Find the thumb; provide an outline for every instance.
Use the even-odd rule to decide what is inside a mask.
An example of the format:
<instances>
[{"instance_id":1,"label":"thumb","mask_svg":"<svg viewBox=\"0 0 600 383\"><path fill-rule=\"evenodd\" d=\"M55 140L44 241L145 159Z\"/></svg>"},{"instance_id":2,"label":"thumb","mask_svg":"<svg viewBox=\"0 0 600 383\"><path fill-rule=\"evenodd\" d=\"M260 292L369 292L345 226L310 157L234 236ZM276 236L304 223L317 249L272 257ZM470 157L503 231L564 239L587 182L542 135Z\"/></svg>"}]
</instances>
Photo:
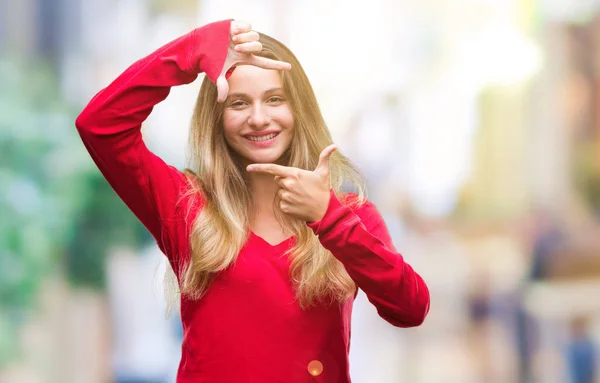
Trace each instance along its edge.
<instances>
[{"instance_id":1,"label":"thumb","mask_svg":"<svg viewBox=\"0 0 600 383\"><path fill-rule=\"evenodd\" d=\"M217 98L217 102L223 102L226 100L229 90L229 86L225 76L222 75L217 78L216 84L218 94Z\"/></svg>"},{"instance_id":2,"label":"thumb","mask_svg":"<svg viewBox=\"0 0 600 383\"><path fill-rule=\"evenodd\" d=\"M317 167L314 171L326 174L330 173L329 172L329 161L331 156L333 152L337 150L337 145L333 144L328 146L322 151L320 155L319 160Z\"/></svg>"}]
</instances>

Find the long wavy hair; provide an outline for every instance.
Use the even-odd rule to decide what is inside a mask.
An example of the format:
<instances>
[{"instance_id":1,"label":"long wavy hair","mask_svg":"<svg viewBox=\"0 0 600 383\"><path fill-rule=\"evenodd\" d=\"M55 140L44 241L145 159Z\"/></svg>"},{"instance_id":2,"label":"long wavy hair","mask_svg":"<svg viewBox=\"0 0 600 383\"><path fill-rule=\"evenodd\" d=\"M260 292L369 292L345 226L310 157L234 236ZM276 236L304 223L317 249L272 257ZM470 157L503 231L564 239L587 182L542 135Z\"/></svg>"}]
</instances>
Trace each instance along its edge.
<instances>
[{"instance_id":1,"label":"long wavy hair","mask_svg":"<svg viewBox=\"0 0 600 383\"><path fill-rule=\"evenodd\" d=\"M204 201L203 207L194 219L190 237L191 252L189 261L181 270L178 281L174 280L174 273L170 270L171 286L179 289L186 298L199 299L206 293L215 275L233 264L250 233L249 224L252 212L252 193L246 172L237 155L227 144L223 133L222 122L224 103L217 103L217 88L209 79L205 78L201 86L192 118L190 137L188 178L190 182L189 194L196 195ZM312 171L316 168L321 151L333 141L322 115L312 87L302 67L293 53L282 43L264 34L260 34L260 41L263 46L260 56L291 63L292 69L281 74L284 91L294 119L293 139L283 158L283 164ZM353 296L356 286L341 263L324 247L305 222L292 219L281 214L278 218L284 224L291 228L295 236L295 245L285 254L291 259L290 276L296 287L296 296L301 307L305 309L316 303L341 302ZM356 206L364 202L364 178L348 159L336 150L330 158L331 187L341 198L342 188L350 187L358 194L358 198L348 199L340 198L346 203Z\"/></svg>"}]
</instances>

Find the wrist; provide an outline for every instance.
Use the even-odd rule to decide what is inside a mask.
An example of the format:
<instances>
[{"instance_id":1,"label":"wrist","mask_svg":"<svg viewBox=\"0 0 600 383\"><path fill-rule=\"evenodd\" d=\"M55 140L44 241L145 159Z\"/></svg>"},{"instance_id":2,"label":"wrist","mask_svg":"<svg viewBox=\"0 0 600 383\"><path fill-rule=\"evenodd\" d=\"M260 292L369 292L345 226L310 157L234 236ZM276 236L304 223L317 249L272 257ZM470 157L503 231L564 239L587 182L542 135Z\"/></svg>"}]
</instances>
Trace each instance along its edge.
<instances>
[{"instance_id":1,"label":"wrist","mask_svg":"<svg viewBox=\"0 0 600 383\"><path fill-rule=\"evenodd\" d=\"M220 74L225 64L230 40L230 31L231 19L209 23L192 31L192 43L189 66L192 72L199 73L205 73L208 78L214 83Z\"/></svg>"},{"instance_id":2,"label":"wrist","mask_svg":"<svg viewBox=\"0 0 600 383\"><path fill-rule=\"evenodd\" d=\"M318 222L322 220L327 212L329 205L331 197L331 191L326 191L325 193L324 191L322 198L319 200L322 201L316 205L319 207L314 216L308 221L306 222L313 223Z\"/></svg>"}]
</instances>

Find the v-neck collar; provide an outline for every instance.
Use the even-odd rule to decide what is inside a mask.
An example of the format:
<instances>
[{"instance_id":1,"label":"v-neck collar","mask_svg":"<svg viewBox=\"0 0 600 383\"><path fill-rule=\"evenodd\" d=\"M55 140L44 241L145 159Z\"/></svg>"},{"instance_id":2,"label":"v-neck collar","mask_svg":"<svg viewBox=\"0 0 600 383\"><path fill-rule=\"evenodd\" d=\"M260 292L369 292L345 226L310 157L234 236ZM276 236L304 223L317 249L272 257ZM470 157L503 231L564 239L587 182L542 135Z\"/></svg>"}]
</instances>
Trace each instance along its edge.
<instances>
[{"instance_id":1,"label":"v-neck collar","mask_svg":"<svg viewBox=\"0 0 600 383\"><path fill-rule=\"evenodd\" d=\"M261 242L266 245L270 248L278 248L284 245L288 245L289 243L295 239L295 235L292 235L278 243L274 244L269 243L269 242L252 231L250 231L250 237L254 237L255 238L260 242Z\"/></svg>"}]
</instances>

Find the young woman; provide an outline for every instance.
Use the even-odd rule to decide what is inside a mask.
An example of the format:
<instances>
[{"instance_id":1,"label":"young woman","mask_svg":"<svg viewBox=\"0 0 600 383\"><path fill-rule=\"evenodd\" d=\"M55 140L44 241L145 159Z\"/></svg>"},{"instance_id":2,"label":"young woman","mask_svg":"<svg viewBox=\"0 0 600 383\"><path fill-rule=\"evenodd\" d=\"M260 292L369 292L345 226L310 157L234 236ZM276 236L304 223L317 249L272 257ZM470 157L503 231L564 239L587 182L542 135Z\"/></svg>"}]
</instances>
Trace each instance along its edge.
<instances>
[{"instance_id":1,"label":"young woman","mask_svg":"<svg viewBox=\"0 0 600 383\"><path fill-rule=\"evenodd\" d=\"M350 382L348 360L352 303L360 287L384 319L395 326L408 327L421 325L430 307L427 285L396 251L377 208L362 197L358 173L336 149L322 117L310 83L295 56L280 42L251 30L248 23L227 20L209 24L171 42L137 62L93 98L75 122L83 141L101 172L132 211L151 232L175 272L181 293L181 317L185 331L177 383L298 382ZM179 172L146 149L139 128L154 106L166 98L172 86L192 83L202 71L205 75L194 112L190 136L193 171ZM340 192L349 182L359 185L358 194Z\"/></svg>"}]
</instances>

